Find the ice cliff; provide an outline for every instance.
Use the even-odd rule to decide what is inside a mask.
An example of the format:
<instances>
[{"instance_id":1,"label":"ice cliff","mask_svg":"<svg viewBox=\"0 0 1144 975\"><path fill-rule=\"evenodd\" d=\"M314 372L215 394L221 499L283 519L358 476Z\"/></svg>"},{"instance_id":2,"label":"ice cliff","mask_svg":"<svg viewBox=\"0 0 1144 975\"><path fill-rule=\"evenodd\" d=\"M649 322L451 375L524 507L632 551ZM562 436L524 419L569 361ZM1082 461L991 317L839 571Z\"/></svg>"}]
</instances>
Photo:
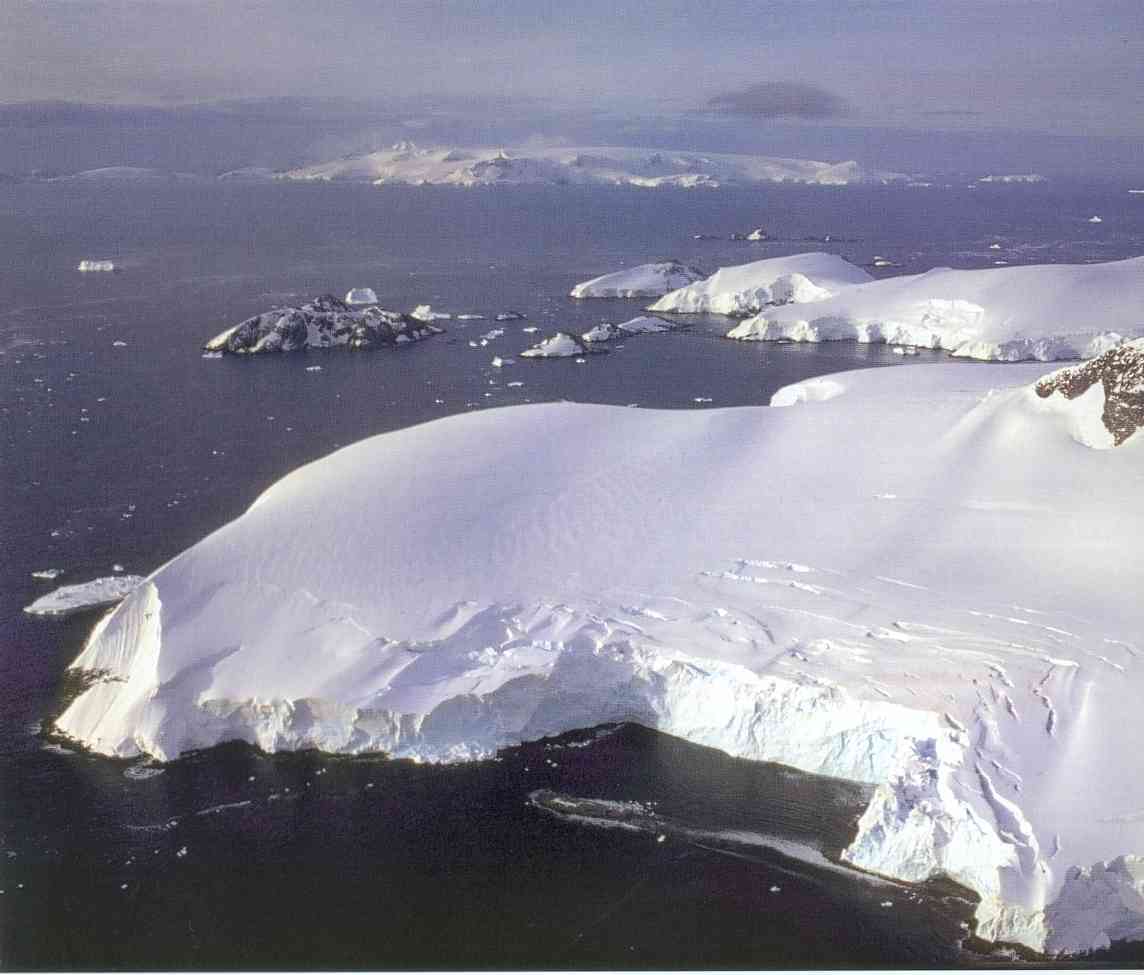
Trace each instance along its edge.
<instances>
[{"instance_id":1,"label":"ice cliff","mask_svg":"<svg viewBox=\"0 0 1144 975\"><path fill-rule=\"evenodd\" d=\"M1087 358L1098 355L1127 338L1144 334L1144 256L1123 261L1082 265L1039 265L971 270L935 269L922 274L883 279L846 290L804 308L766 308L728 333L729 338L751 341L808 341L852 340L945 350L958 357L1006 361Z\"/></svg>"},{"instance_id":2,"label":"ice cliff","mask_svg":"<svg viewBox=\"0 0 1144 975\"><path fill-rule=\"evenodd\" d=\"M1142 437L1099 451L1078 445L1069 417L1036 390L1044 367L983 368L947 363L831 375L830 396L787 394L788 408L656 411L558 403L468 413L365 440L291 473L260 496L246 513L163 566L97 625L73 667L95 679L58 720L58 729L103 754L165 758L234 738L272 750L313 747L347 753L377 750L434 762L477 758L506 744L607 721L635 721L746 758L773 761L873 785L875 793L844 856L853 865L910 881L942 872L979 892L979 933L1052 951L1081 950L1142 930L1138 860L1117 858L1144 850L1144 778L1130 773L1144 745L1139 709L1144 623ZM1120 358L1101 365L1101 383L1115 385Z\"/></svg>"}]
</instances>

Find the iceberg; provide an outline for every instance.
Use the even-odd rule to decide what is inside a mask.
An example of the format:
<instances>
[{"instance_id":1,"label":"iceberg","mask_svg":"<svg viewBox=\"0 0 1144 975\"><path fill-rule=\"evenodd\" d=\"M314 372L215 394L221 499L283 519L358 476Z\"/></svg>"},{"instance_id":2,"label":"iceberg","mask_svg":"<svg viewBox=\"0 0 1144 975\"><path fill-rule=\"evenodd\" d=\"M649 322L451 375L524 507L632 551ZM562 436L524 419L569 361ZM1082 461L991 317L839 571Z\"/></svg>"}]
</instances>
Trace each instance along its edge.
<instances>
[{"instance_id":1,"label":"iceberg","mask_svg":"<svg viewBox=\"0 0 1144 975\"><path fill-rule=\"evenodd\" d=\"M650 311L691 314L712 313L740 317L756 314L771 305L820 301L846 288L874 280L864 270L837 256L825 253L807 253L786 257L772 258L720 269L709 277L668 294L648 307Z\"/></svg>"},{"instance_id":2,"label":"iceberg","mask_svg":"<svg viewBox=\"0 0 1144 975\"><path fill-rule=\"evenodd\" d=\"M523 358L562 358L582 356L594 350L580 338L565 332L558 332L519 354Z\"/></svg>"},{"instance_id":3,"label":"iceberg","mask_svg":"<svg viewBox=\"0 0 1144 975\"><path fill-rule=\"evenodd\" d=\"M256 354L342 346L358 349L384 345L390 346L421 340L442 332L441 328L427 321L371 305L359 310L331 295L322 295L300 306L276 308L255 316L227 329L203 345L204 351L234 354Z\"/></svg>"},{"instance_id":4,"label":"iceberg","mask_svg":"<svg viewBox=\"0 0 1144 975\"><path fill-rule=\"evenodd\" d=\"M377 304L378 300L376 293L372 288L364 287L366 288L354 288L347 292L345 299L346 305L364 305Z\"/></svg>"},{"instance_id":5,"label":"iceberg","mask_svg":"<svg viewBox=\"0 0 1144 975\"><path fill-rule=\"evenodd\" d=\"M958 357L1006 361L1091 358L1121 343L1125 338L1144 335L1144 256L1121 261L1081 265L1037 265L969 270L936 269L920 274L890 278L853 287L806 308L768 308L729 331L728 338L750 341L818 341L847 340L945 350Z\"/></svg>"},{"instance_id":6,"label":"iceberg","mask_svg":"<svg viewBox=\"0 0 1144 975\"><path fill-rule=\"evenodd\" d=\"M652 316L637 316L637 317L619 324L604 322L585 333L581 337L584 342L591 343L606 342L630 337L639 334L672 331L676 326L672 323L664 319Z\"/></svg>"},{"instance_id":7,"label":"iceberg","mask_svg":"<svg viewBox=\"0 0 1144 975\"><path fill-rule=\"evenodd\" d=\"M77 269L82 272L107 272L116 270L113 262L109 260L96 260L84 259L79 262Z\"/></svg>"},{"instance_id":8,"label":"iceberg","mask_svg":"<svg viewBox=\"0 0 1144 975\"><path fill-rule=\"evenodd\" d=\"M1142 650L1144 436L1132 431L1106 450L1078 444L1072 412L1098 385L1131 394L1144 351L1134 345L1097 359L1093 384L1027 364L995 369L946 362L821 376L814 394L775 394L793 406L657 411L561 402L465 413L363 440L293 472L263 493L244 514L164 565L99 621L72 667L92 681L56 721L58 730L102 754L163 760L232 739L273 751L308 748L449 762L488 757L505 745L607 722L634 721L743 758L776 762L869 785L872 796L842 857L846 864L907 882L944 874L978 892L977 934L1046 951L1076 951L1140 930L1139 873L1131 858L1144 850L1144 777L1129 773L1144 745L1139 709Z\"/></svg>"},{"instance_id":9,"label":"iceberg","mask_svg":"<svg viewBox=\"0 0 1144 975\"><path fill-rule=\"evenodd\" d=\"M420 304L410 313L411 317L423 322L431 322L437 320L449 320L452 316L448 313L444 313L434 312L429 304Z\"/></svg>"},{"instance_id":10,"label":"iceberg","mask_svg":"<svg viewBox=\"0 0 1144 975\"><path fill-rule=\"evenodd\" d=\"M121 601L145 581L144 577L131 575L98 578L87 582L60 587L36 600L24 609L27 614L38 616L65 616L91 609L113 605ZM55 578L40 574L40 578Z\"/></svg>"},{"instance_id":11,"label":"iceberg","mask_svg":"<svg viewBox=\"0 0 1144 975\"><path fill-rule=\"evenodd\" d=\"M570 293L570 297L578 299L595 298L643 298L658 297L707 277L706 273L694 267L673 260L665 262L646 264L623 270L609 273L575 285Z\"/></svg>"}]
</instances>

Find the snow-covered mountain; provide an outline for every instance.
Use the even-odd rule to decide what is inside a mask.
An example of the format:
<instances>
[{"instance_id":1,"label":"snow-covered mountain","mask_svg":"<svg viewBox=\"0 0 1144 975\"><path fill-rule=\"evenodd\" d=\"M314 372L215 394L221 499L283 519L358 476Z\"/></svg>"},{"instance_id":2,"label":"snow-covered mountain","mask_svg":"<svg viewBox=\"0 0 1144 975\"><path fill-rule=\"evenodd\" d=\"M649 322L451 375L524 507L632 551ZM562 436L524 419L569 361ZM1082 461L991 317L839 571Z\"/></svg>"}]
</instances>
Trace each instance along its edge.
<instances>
[{"instance_id":1,"label":"snow-covered mountain","mask_svg":"<svg viewBox=\"0 0 1144 975\"><path fill-rule=\"evenodd\" d=\"M1004 361L1090 358L1120 343L1124 338L1144 335L1144 256L1122 261L1083 265L1041 265L970 270L935 269L921 274L888 278L849 289L804 307L766 308L728 333L734 339L809 341L852 340L947 350L957 357Z\"/></svg>"},{"instance_id":2,"label":"snow-covered mountain","mask_svg":"<svg viewBox=\"0 0 1144 975\"><path fill-rule=\"evenodd\" d=\"M835 163L739 154L711 153L604 146L569 148L422 148L405 141L392 148L291 170L282 179L364 181L382 183L469 185L512 184L671 186L689 188L765 182L790 182L838 185L857 182L897 180L898 174L867 172L854 161Z\"/></svg>"},{"instance_id":3,"label":"snow-covered mountain","mask_svg":"<svg viewBox=\"0 0 1144 975\"><path fill-rule=\"evenodd\" d=\"M281 307L259 314L229 328L204 344L207 352L239 354L298 351L303 349L342 346L365 348L377 345L396 345L420 340L443 331L425 318L386 310L376 306L353 306L331 295L322 295L298 307ZM353 289L346 298L367 290L377 300L371 289Z\"/></svg>"},{"instance_id":4,"label":"snow-covered mountain","mask_svg":"<svg viewBox=\"0 0 1144 975\"><path fill-rule=\"evenodd\" d=\"M745 264L721 268L709 277L668 293L649 307L649 311L691 314L710 313L738 316L753 315L772 305L820 301L845 288L873 281L872 277L860 268L833 254L817 252L761 260Z\"/></svg>"},{"instance_id":5,"label":"snow-covered mountain","mask_svg":"<svg viewBox=\"0 0 1144 975\"><path fill-rule=\"evenodd\" d=\"M1135 772L1144 737L1139 711L1144 622L1143 506L1144 436L1129 434L1114 449L1088 449L1095 399L1061 375L1037 389L1043 366L984 368L951 363L843 373L775 397L793 407L668 412L558 403L468 413L368 439L295 471L265 492L246 512L164 566L97 625L74 666L95 679L58 720L59 729L104 754L167 757L234 738L268 749L376 750L428 760L475 759L509 743L608 721L636 721L733 754L872 784L873 796L844 859L862 868L910 881L941 871L979 892L978 933L1054 951L1083 949L1142 927L1139 862L1112 859L1144 850L1144 778ZM1136 345L1093 366L1108 403L1132 392L1144 349Z\"/></svg>"}]
</instances>

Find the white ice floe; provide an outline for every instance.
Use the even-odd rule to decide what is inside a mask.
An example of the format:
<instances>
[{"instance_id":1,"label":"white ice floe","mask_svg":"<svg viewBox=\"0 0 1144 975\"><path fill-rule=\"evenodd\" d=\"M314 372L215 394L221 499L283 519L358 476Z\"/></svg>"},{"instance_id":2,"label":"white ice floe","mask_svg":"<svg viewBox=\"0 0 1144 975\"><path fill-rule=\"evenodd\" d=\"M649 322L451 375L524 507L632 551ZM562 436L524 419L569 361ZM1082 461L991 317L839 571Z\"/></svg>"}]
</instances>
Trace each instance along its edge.
<instances>
[{"instance_id":1,"label":"white ice floe","mask_svg":"<svg viewBox=\"0 0 1144 975\"><path fill-rule=\"evenodd\" d=\"M847 864L907 881L945 874L977 892L980 935L1052 950L1078 950L1141 929L1138 865L1115 858L1144 851L1144 777L1135 773L1144 738L1139 712L1143 628L1144 436L1129 433L1113 450L1078 445L1066 417L1044 405L1055 397L1082 397L1089 373L1060 377L1039 393L1044 366L985 367L948 363L834 374L840 395L787 409L655 410L559 403L469 412L365 440L291 473L260 496L246 513L166 564L99 622L73 666L95 680L57 720L59 729L105 755L170 757L235 738L270 751L307 748L446 761L487 757L504 745L606 722L633 721L733 754L870 784L873 796L843 857ZM1134 414L1131 358L1100 364L1108 399Z\"/></svg>"},{"instance_id":2,"label":"white ice floe","mask_svg":"<svg viewBox=\"0 0 1144 975\"><path fill-rule=\"evenodd\" d=\"M534 148L424 148L402 141L389 149L308 166L282 174L284 179L413 184L441 184L471 187L490 185L619 185L639 187L715 188L726 185L785 182L837 185L859 182L884 182L901 178L898 174L866 171L853 160L835 163L740 154L695 152L608 146Z\"/></svg>"},{"instance_id":3,"label":"white ice floe","mask_svg":"<svg viewBox=\"0 0 1144 975\"><path fill-rule=\"evenodd\" d=\"M1102 223L1103 219L1098 215L1092 215L1088 220L1089 223L1096 224Z\"/></svg>"},{"instance_id":4,"label":"white ice floe","mask_svg":"<svg viewBox=\"0 0 1144 975\"><path fill-rule=\"evenodd\" d=\"M62 616L81 611L111 605L119 602L135 589L144 581L143 577L130 575L98 578L88 582L60 587L41 597L25 608L27 614L44 616Z\"/></svg>"},{"instance_id":5,"label":"white ice floe","mask_svg":"<svg viewBox=\"0 0 1144 975\"><path fill-rule=\"evenodd\" d=\"M30 574L33 578L45 580L54 580L63 574L64 570L55 568L34 571Z\"/></svg>"},{"instance_id":6,"label":"white ice floe","mask_svg":"<svg viewBox=\"0 0 1144 975\"><path fill-rule=\"evenodd\" d=\"M708 278L668 294L650 306L650 312L713 313L740 317L755 314L772 305L821 301L846 288L873 280L865 271L835 255L824 253L808 253L788 257L772 258L720 269Z\"/></svg>"},{"instance_id":7,"label":"white ice floe","mask_svg":"<svg viewBox=\"0 0 1144 975\"><path fill-rule=\"evenodd\" d=\"M891 278L856 286L808 307L768 308L728 332L730 338L746 340L828 341L849 340L946 350L956 356L988 360L1049 360L1093 357L1133 336L1144 334L1144 261L1143 257L1114 262L1082 265L1040 265L972 270L935 269L921 274Z\"/></svg>"},{"instance_id":8,"label":"white ice floe","mask_svg":"<svg viewBox=\"0 0 1144 975\"><path fill-rule=\"evenodd\" d=\"M366 305L378 303L378 298L375 292L372 288L364 287L350 289L347 293L344 300L347 305Z\"/></svg>"},{"instance_id":9,"label":"white ice floe","mask_svg":"<svg viewBox=\"0 0 1144 975\"><path fill-rule=\"evenodd\" d=\"M558 332L519 354L523 358L561 358L581 356L590 350L580 338L565 332Z\"/></svg>"},{"instance_id":10,"label":"white ice floe","mask_svg":"<svg viewBox=\"0 0 1144 975\"><path fill-rule=\"evenodd\" d=\"M115 270L114 262L107 260L96 260L84 259L79 262L77 269L82 272L109 272Z\"/></svg>"},{"instance_id":11,"label":"white ice floe","mask_svg":"<svg viewBox=\"0 0 1144 975\"><path fill-rule=\"evenodd\" d=\"M424 322L431 322L437 320L448 320L452 317L450 313L445 313L435 312L429 304L422 304L417 306L410 314L411 317Z\"/></svg>"},{"instance_id":12,"label":"white ice floe","mask_svg":"<svg viewBox=\"0 0 1144 975\"><path fill-rule=\"evenodd\" d=\"M606 274L578 284L570 291L570 297L578 299L597 298L645 298L658 297L707 277L706 272L674 260L665 262L646 264Z\"/></svg>"},{"instance_id":13,"label":"white ice floe","mask_svg":"<svg viewBox=\"0 0 1144 975\"><path fill-rule=\"evenodd\" d=\"M619 324L615 324L608 322L601 323L582 335L584 341L590 343L598 343L627 338L639 334L662 332L672 330L675 326L669 321L653 316L639 316Z\"/></svg>"}]
</instances>

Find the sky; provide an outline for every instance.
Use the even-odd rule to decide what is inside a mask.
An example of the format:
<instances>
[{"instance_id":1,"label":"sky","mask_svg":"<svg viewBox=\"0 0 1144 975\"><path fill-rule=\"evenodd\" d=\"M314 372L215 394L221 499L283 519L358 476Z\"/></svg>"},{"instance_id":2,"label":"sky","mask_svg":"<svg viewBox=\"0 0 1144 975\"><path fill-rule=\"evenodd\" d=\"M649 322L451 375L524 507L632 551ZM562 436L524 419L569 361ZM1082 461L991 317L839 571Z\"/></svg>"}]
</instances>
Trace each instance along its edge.
<instances>
[{"instance_id":1,"label":"sky","mask_svg":"<svg viewBox=\"0 0 1144 975\"><path fill-rule=\"evenodd\" d=\"M496 115L628 117L678 127L682 120L728 120L749 129L779 119L804 124L913 130L1008 131L1144 140L1144 2L1140 0L466 0L0 0L0 104L57 99L102 104L179 106L215 100L280 98L357 99L406 108L448 105L453 112Z\"/></svg>"}]
</instances>

